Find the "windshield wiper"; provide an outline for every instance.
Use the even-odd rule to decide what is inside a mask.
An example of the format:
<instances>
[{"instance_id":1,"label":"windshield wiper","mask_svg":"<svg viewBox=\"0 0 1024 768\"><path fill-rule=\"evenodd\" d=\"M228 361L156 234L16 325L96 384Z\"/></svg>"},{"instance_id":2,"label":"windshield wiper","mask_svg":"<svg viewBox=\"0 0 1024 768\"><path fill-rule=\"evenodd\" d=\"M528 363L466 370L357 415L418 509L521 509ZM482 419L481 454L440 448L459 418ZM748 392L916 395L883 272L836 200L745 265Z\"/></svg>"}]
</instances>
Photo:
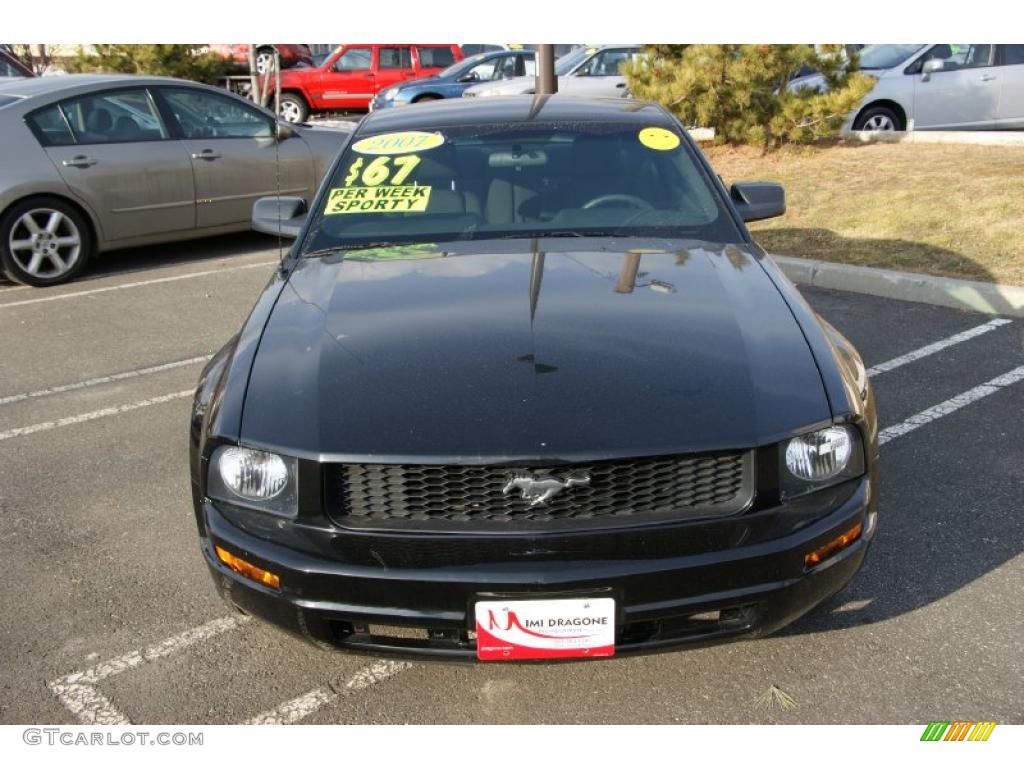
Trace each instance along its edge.
<instances>
[{"instance_id":1,"label":"windshield wiper","mask_svg":"<svg viewBox=\"0 0 1024 768\"><path fill-rule=\"evenodd\" d=\"M300 254L300 258L313 258L324 257L347 251L389 247L400 247L406 245L410 245L413 243L398 243L391 241L382 241L363 244L353 245L338 245L311 251Z\"/></svg>"}]
</instances>

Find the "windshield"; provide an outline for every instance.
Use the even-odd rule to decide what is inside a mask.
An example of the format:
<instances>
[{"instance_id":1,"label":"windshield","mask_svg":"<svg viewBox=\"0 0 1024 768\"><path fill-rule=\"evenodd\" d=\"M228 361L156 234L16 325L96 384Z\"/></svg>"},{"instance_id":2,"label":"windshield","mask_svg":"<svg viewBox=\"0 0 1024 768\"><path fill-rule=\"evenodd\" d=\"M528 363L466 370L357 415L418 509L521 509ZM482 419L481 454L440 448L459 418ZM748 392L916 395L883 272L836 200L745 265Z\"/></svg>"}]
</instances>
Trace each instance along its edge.
<instances>
[{"instance_id":1,"label":"windshield","mask_svg":"<svg viewBox=\"0 0 1024 768\"><path fill-rule=\"evenodd\" d=\"M881 44L879 45L868 45L859 52L859 68L864 69L888 69L898 65L924 46L921 44Z\"/></svg>"},{"instance_id":2,"label":"windshield","mask_svg":"<svg viewBox=\"0 0 1024 768\"><path fill-rule=\"evenodd\" d=\"M591 48L576 48L555 61L554 68L556 76L568 75L574 68L595 53L597 49Z\"/></svg>"},{"instance_id":3,"label":"windshield","mask_svg":"<svg viewBox=\"0 0 1024 768\"><path fill-rule=\"evenodd\" d=\"M487 55L484 53L480 53L464 59L453 64L439 72L436 76L441 78L460 75L464 71L468 71L468 69L480 62Z\"/></svg>"},{"instance_id":4,"label":"windshield","mask_svg":"<svg viewBox=\"0 0 1024 768\"><path fill-rule=\"evenodd\" d=\"M739 231L721 205L687 143L674 132L658 126L579 122L570 124L489 125L467 126L439 131L380 134L353 142L345 151L329 182L328 194L313 218L302 252L456 240L547 237L657 237L688 238L727 243L740 241Z\"/></svg>"}]
</instances>

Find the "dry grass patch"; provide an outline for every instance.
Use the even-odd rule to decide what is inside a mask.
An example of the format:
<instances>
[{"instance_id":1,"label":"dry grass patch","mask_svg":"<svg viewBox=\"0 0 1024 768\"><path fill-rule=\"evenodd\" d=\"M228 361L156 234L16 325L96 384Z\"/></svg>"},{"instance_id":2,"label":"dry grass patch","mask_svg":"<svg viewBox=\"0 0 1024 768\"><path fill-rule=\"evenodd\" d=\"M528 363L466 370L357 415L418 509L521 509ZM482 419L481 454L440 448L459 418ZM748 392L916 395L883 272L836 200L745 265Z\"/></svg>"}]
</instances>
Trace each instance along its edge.
<instances>
[{"instance_id":1,"label":"dry grass patch","mask_svg":"<svg viewBox=\"0 0 1024 768\"><path fill-rule=\"evenodd\" d=\"M714 168L728 184L740 180L778 181L786 186L788 207L786 216L750 225L756 240L771 253L1020 285L1024 285L1024 147L898 143L840 143L827 146L791 147L766 156L753 148L709 147L704 149Z\"/></svg>"}]
</instances>

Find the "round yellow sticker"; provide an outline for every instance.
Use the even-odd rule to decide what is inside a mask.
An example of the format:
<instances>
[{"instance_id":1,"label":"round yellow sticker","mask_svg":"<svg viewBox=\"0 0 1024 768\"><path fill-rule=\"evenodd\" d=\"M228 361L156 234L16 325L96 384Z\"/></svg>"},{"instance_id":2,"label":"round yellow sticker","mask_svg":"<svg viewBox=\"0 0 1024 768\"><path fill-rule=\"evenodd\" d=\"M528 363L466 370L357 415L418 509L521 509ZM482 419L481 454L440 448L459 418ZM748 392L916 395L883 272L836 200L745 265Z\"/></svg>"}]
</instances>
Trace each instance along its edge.
<instances>
[{"instance_id":1,"label":"round yellow sticker","mask_svg":"<svg viewBox=\"0 0 1024 768\"><path fill-rule=\"evenodd\" d=\"M680 142L678 135L664 128L651 127L640 130L638 137L640 142L645 146L654 150L672 150L679 146Z\"/></svg>"},{"instance_id":2,"label":"round yellow sticker","mask_svg":"<svg viewBox=\"0 0 1024 768\"><path fill-rule=\"evenodd\" d=\"M429 150L444 144L444 138L442 134L435 132L431 133L415 131L409 131L376 135L356 142L352 147L355 152L368 155L396 155Z\"/></svg>"}]
</instances>

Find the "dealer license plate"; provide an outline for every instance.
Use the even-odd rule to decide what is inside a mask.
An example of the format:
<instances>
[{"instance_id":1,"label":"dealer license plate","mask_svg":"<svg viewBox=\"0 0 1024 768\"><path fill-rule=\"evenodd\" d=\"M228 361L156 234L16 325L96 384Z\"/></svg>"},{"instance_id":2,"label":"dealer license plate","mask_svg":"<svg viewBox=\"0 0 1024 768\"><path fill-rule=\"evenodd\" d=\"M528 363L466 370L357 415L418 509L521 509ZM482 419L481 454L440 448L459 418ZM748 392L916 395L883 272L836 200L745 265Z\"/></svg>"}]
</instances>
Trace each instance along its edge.
<instances>
[{"instance_id":1,"label":"dealer license plate","mask_svg":"<svg viewBox=\"0 0 1024 768\"><path fill-rule=\"evenodd\" d=\"M502 661L583 657L608 657L614 655L615 617L615 602L613 598L585 598L587 599L491 600L476 602L475 609L478 659L482 661Z\"/></svg>"}]
</instances>

